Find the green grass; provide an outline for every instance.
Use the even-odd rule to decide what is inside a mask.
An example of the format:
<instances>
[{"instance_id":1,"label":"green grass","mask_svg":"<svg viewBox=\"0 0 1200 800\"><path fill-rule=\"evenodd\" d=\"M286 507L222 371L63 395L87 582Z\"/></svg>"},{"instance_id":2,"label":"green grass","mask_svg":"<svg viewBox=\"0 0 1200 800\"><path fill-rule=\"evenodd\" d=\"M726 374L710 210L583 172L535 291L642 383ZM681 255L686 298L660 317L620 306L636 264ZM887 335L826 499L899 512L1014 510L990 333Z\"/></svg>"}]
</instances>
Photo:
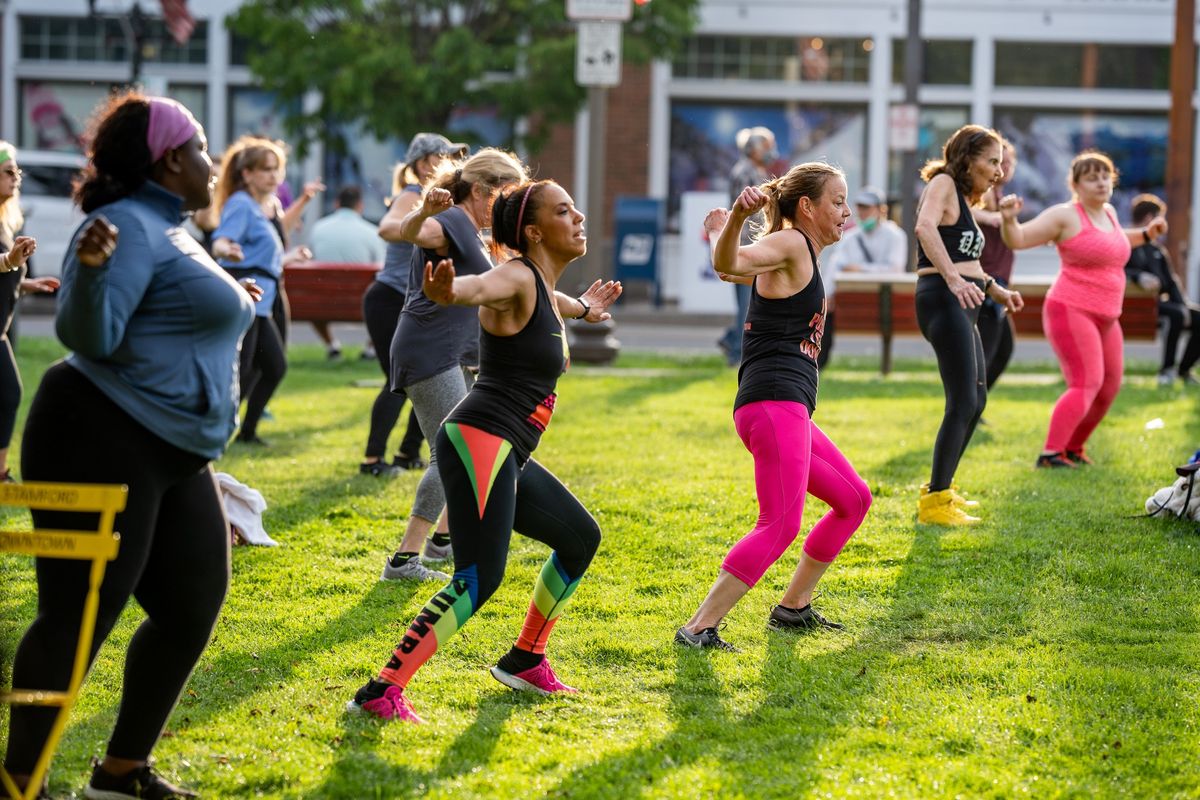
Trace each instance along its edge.
<instances>
[{"instance_id":1,"label":"green grass","mask_svg":"<svg viewBox=\"0 0 1200 800\"><path fill-rule=\"evenodd\" d=\"M745 648L740 654L686 652L670 644L672 634L703 598L726 551L756 517L751 461L732 429L735 376L714 358L625 357L611 370L575 368L561 381L559 410L538 454L591 508L606 533L600 552L557 629L550 648L560 676L583 691L576 697L543 699L510 693L485 672L516 636L545 549L515 536L506 581L492 601L416 676L410 695L430 724L421 728L348 717L342 705L383 663L410 618L436 586L378 583L381 560L398 539L418 475L387 483L355 474L374 391L352 383L377 376L370 363L326 364L317 348L299 348L263 433L275 445L267 452L234 447L218 465L267 495L267 527L282 547L234 551L233 585L218 628L155 753L163 770L215 798L722 797L1195 797L1200 780L1200 622L1200 540L1193 525L1132 517L1200 443L1195 394L1156 388L1151 364L1137 364L1090 450L1100 467L1066 473L1031 469L1060 383L1051 365L1025 366L1002 380L957 477L963 489L981 502L986 523L965 531L914 526L917 486L926 479L943 396L932 362L902 360L889 380L876 376L874 359L839 359L824 381L817 419L867 479L876 497L870 516L823 581L820 608L848 631L795 637L765 630L766 613L785 587L799 550L794 546L729 616L726 637ZM79 790L114 721L123 649L140 617L132 604L99 656L56 762L52 786L57 795ZM0 557L0 645L9 656L36 605L31 565L21 558ZM57 349L32 339L21 344L27 396ZM806 511L806 528L824 508L814 499ZM1143 430L1154 416L1167 421L1162 430Z\"/></svg>"}]
</instances>

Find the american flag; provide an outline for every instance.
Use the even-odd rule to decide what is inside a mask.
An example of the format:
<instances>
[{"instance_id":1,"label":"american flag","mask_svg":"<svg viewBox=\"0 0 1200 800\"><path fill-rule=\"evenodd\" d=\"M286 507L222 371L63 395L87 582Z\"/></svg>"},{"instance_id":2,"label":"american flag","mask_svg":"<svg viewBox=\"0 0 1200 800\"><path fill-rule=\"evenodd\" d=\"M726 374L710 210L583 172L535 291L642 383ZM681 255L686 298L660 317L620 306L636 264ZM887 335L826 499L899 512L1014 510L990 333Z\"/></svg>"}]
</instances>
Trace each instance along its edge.
<instances>
[{"instance_id":1,"label":"american flag","mask_svg":"<svg viewBox=\"0 0 1200 800\"><path fill-rule=\"evenodd\" d=\"M185 45L189 39L195 27L195 21L187 9L187 0L161 0L164 22L168 31L178 45Z\"/></svg>"}]
</instances>

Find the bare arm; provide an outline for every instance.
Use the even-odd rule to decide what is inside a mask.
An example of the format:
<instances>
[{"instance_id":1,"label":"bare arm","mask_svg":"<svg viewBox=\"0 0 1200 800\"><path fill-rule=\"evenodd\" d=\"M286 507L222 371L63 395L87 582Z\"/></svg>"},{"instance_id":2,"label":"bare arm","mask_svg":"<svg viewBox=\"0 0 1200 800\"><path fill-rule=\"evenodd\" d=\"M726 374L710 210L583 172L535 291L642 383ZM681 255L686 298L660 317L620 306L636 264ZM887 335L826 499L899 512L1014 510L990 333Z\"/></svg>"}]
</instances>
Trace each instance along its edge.
<instances>
[{"instance_id":1,"label":"bare arm","mask_svg":"<svg viewBox=\"0 0 1200 800\"><path fill-rule=\"evenodd\" d=\"M522 265L518 268L513 261L482 274L456 277L452 260L443 259L438 262L436 269L431 261L427 261L424 268L423 290L429 298L440 305L480 306L503 312L511 310L522 293L533 289L534 274Z\"/></svg>"},{"instance_id":2,"label":"bare arm","mask_svg":"<svg viewBox=\"0 0 1200 800\"><path fill-rule=\"evenodd\" d=\"M708 232L714 269L722 276L749 277L785 268L790 262L785 248L781 247L779 232L767 236L752 245L740 246L741 231L746 221L766 205L767 198L756 186L745 189L734 204L732 210L715 209L706 217L704 229Z\"/></svg>"},{"instance_id":3,"label":"bare arm","mask_svg":"<svg viewBox=\"0 0 1200 800\"><path fill-rule=\"evenodd\" d=\"M1034 219L1026 223L1018 223L1017 216L1023 205L1022 198L1010 194L1001 200L1000 211L1002 217L1001 234L1006 245L1015 250L1031 248L1059 240L1063 234L1070 211L1068 205L1060 204L1046 209Z\"/></svg>"},{"instance_id":4,"label":"bare arm","mask_svg":"<svg viewBox=\"0 0 1200 800\"><path fill-rule=\"evenodd\" d=\"M387 242L395 243L404 241L401 231L404 218L420 204L420 195L414 192L405 191L396 197L380 222L378 230L379 236Z\"/></svg>"},{"instance_id":5,"label":"bare arm","mask_svg":"<svg viewBox=\"0 0 1200 800\"><path fill-rule=\"evenodd\" d=\"M305 209L309 202L314 198L317 193L325 190L325 185L319 180L307 182L302 192L282 214L280 218L284 231L289 235L296 230L300 223Z\"/></svg>"},{"instance_id":6,"label":"bare arm","mask_svg":"<svg viewBox=\"0 0 1200 800\"><path fill-rule=\"evenodd\" d=\"M611 318L611 314L607 310L622 293L624 287L618 282L597 280L577 299L555 290L555 302L560 315L564 318L580 319L595 323L604 321Z\"/></svg>"},{"instance_id":7,"label":"bare arm","mask_svg":"<svg viewBox=\"0 0 1200 800\"><path fill-rule=\"evenodd\" d=\"M1153 219L1148 225L1143 228L1135 228L1125 229L1124 231L1130 243L1131 247L1137 247L1150 242L1167 232L1168 226L1165 218L1158 216Z\"/></svg>"},{"instance_id":8,"label":"bare arm","mask_svg":"<svg viewBox=\"0 0 1200 800\"><path fill-rule=\"evenodd\" d=\"M440 251L447 247L448 241L441 225L434 221L432 217L450 208L453 204L451 195L446 189L430 189L421 204L408 213L400 223L400 240L414 243L424 249Z\"/></svg>"},{"instance_id":9,"label":"bare arm","mask_svg":"<svg viewBox=\"0 0 1200 800\"><path fill-rule=\"evenodd\" d=\"M958 206L954 181L946 174L934 176L926 188L920 202L915 232L923 251L942 277L963 308L973 308L982 304L984 297L980 288L959 275L945 247L938 229L947 211Z\"/></svg>"},{"instance_id":10,"label":"bare arm","mask_svg":"<svg viewBox=\"0 0 1200 800\"><path fill-rule=\"evenodd\" d=\"M1000 227L1002 223L1002 216L998 211L981 208L972 208L972 215L977 223L993 227Z\"/></svg>"}]
</instances>

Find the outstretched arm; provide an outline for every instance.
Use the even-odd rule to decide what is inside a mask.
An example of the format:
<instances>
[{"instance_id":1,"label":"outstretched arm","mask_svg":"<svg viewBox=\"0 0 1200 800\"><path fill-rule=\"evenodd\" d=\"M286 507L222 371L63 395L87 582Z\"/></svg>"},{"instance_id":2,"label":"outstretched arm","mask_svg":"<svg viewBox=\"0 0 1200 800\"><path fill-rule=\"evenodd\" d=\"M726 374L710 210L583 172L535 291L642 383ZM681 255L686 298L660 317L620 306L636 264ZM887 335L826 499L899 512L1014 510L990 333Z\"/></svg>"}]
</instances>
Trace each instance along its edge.
<instances>
[{"instance_id":1,"label":"outstretched arm","mask_svg":"<svg viewBox=\"0 0 1200 800\"><path fill-rule=\"evenodd\" d=\"M623 287L619 282L613 281L602 282L597 279L586 291L577 298L573 298L561 292L555 291L555 301L560 315L565 318L580 319L590 322L597 323L612 318L607 309L622 295Z\"/></svg>"},{"instance_id":2,"label":"outstretched arm","mask_svg":"<svg viewBox=\"0 0 1200 800\"><path fill-rule=\"evenodd\" d=\"M480 306L499 311L511 310L517 298L532 278L528 269L515 269L509 263L478 275L456 276L452 259L441 259L435 268L431 261L426 262L424 270L423 290L427 297L440 305Z\"/></svg>"}]
</instances>

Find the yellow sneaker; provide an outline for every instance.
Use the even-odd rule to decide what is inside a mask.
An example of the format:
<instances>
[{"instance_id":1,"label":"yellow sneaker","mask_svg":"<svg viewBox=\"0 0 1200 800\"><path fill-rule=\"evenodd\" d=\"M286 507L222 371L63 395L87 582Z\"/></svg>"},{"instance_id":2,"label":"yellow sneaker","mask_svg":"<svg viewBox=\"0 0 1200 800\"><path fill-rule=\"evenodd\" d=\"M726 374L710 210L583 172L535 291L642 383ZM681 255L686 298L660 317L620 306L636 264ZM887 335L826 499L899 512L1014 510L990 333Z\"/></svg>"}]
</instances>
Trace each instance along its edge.
<instances>
[{"instance_id":1,"label":"yellow sneaker","mask_svg":"<svg viewBox=\"0 0 1200 800\"><path fill-rule=\"evenodd\" d=\"M969 525L980 522L981 518L967 514L954 500L954 493L951 488L936 492L929 492L920 497L917 520L921 524L928 524L952 526Z\"/></svg>"},{"instance_id":2,"label":"yellow sneaker","mask_svg":"<svg viewBox=\"0 0 1200 800\"><path fill-rule=\"evenodd\" d=\"M949 490L954 502L958 507L968 509L977 509L980 505L978 501L968 499L958 492L959 484L952 484ZM923 497L929 494L930 484L927 482L920 485L920 496Z\"/></svg>"}]
</instances>

